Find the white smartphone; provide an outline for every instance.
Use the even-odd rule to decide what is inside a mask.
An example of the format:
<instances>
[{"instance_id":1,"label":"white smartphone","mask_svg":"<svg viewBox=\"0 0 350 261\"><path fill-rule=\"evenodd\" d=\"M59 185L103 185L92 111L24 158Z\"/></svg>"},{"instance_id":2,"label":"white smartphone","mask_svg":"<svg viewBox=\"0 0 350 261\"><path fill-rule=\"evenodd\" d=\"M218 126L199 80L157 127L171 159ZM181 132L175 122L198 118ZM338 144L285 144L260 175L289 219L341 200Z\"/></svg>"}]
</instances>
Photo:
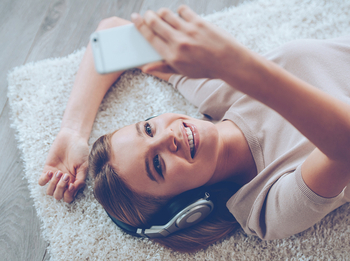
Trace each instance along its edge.
<instances>
[{"instance_id":1,"label":"white smartphone","mask_svg":"<svg viewBox=\"0 0 350 261\"><path fill-rule=\"evenodd\" d=\"M90 37L94 59L95 68L98 73L103 74L135 68L148 63L163 60L163 59L135 27L133 23L127 25L121 26L95 32Z\"/></svg>"}]
</instances>

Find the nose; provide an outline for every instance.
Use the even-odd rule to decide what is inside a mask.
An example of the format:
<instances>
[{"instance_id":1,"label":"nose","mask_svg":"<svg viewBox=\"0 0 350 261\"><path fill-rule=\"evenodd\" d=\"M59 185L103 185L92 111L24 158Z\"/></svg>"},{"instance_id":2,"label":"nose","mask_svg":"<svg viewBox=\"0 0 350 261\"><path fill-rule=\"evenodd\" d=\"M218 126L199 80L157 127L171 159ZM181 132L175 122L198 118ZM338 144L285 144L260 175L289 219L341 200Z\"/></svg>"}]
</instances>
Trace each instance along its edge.
<instances>
[{"instance_id":1,"label":"nose","mask_svg":"<svg viewBox=\"0 0 350 261\"><path fill-rule=\"evenodd\" d=\"M163 147L170 150L172 152L176 152L178 147L177 144L176 136L174 132L171 128L167 128L162 131L155 140L154 140L156 144L154 145L161 147Z\"/></svg>"}]
</instances>

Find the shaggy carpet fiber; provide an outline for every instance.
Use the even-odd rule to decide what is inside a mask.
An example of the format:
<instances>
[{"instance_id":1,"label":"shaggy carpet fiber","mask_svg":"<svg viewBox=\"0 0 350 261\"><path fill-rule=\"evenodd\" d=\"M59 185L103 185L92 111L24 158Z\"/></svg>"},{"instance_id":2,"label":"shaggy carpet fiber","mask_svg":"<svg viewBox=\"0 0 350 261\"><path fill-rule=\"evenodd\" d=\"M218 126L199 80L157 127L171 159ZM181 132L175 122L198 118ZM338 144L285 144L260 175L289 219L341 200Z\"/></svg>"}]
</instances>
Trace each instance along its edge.
<instances>
[{"instance_id":1,"label":"shaggy carpet fiber","mask_svg":"<svg viewBox=\"0 0 350 261\"><path fill-rule=\"evenodd\" d=\"M87 185L72 204L60 202L45 194L46 187L40 187L37 182L50 147L59 130L62 117L84 49L80 49L68 56L31 63L11 70L8 75L8 95L12 111L13 126L17 132L18 145L22 153L25 169L25 174L38 216L42 222L42 234L49 243L48 249L52 260L331 260L345 260L349 258L350 248L350 205L346 204L331 213L318 223L306 231L283 240L263 241L253 236L247 236L241 230L202 251L190 254L174 252L148 240L131 237L115 226L93 196L92 190L93 180L87 179ZM220 11L204 18L228 31L236 37L238 41L255 51L262 54L290 40L304 38L331 38L350 33L350 2L339 0L330 1L322 0L261 0L247 3ZM166 82L142 73L138 70L130 70L111 88L100 107L90 139L90 145L102 134L146 118L151 115L167 112L175 112L187 114L194 117L201 117L194 106L189 103Z\"/></svg>"}]
</instances>

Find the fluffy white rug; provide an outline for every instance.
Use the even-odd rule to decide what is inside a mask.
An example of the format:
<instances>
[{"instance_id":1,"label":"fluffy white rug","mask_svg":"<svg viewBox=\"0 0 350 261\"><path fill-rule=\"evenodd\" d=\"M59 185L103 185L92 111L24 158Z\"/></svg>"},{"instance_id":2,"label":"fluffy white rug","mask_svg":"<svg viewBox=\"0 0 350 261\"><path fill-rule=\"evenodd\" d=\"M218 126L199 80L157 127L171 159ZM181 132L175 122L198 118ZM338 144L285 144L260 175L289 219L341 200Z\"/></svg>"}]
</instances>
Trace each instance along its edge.
<instances>
[{"instance_id":1,"label":"fluffy white rug","mask_svg":"<svg viewBox=\"0 0 350 261\"><path fill-rule=\"evenodd\" d=\"M125 234L115 226L93 196L92 189L92 181L88 179L86 188L72 204L65 204L45 195L45 188L36 185L49 148L59 130L61 120L80 61L84 50L80 50L68 56L32 63L13 69L8 76L9 89L8 95L12 110L13 125L17 132L18 145L22 152L25 169L25 176L29 182L29 189L34 200L37 213L42 222L42 234L49 243L48 249L53 260L283 260L323 260L327 259L344 260L349 258L350 248L350 204L345 205L330 214L313 227L302 233L283 240L265 242L239 231L232 236L194 254L182 254L168 250L146 239L137 239ZM206 16L205 19L229 31L243 44L259 53L263 53L288 41L299 38L328 38L349 34L350 22L350 2L339 0L330 1L322 0L287 0L281 1L264 0L248 3ZM178 112L200 117L195 108L187 102L166 83L135 70L127 72L117 84L112 87L99 110L91 136L90 143L104 133L145 118L151 115L166 112Z\"/></svg>"}]
</instances>

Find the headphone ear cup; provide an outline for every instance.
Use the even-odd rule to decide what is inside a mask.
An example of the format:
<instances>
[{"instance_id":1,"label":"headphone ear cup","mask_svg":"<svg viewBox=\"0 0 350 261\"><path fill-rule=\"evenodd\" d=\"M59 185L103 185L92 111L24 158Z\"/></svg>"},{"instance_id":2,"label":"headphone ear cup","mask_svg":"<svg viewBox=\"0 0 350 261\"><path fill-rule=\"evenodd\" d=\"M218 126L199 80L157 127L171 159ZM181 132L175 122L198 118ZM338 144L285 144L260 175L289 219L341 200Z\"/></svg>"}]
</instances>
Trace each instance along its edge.
<instances>
[{"instance_id":1,"label":"headphone ear cup","mask_svg":"<svg viewBox=\"0 0 350 261\"><path fill-rule=\"evenodd\" d=\"M176 226L180 229L186 228L193 225L198 223L209 215L212 211L214 207L214 206L213 202L209 199L200 199L195 202L195 203L191 205L190 209L186 211L186 210L181 211L179 216L176 221ZM205 201L205 203L202 202Z\"/></svg>"},{"instance_id":2,"label":"headphone ear cup","mask_svg":"<svg viewBox=\"0 0 350 261\"><path fill-rule=\"evenodd\" d=\"M155 214L153 219L152 220L152 225L164 225L176 215L181 211L194 202L199 199L203 197L204 197L206 190L208 190L203 187L200 187L183 193L172 198L160 211Z\"/></svg>"}]
</instances>

